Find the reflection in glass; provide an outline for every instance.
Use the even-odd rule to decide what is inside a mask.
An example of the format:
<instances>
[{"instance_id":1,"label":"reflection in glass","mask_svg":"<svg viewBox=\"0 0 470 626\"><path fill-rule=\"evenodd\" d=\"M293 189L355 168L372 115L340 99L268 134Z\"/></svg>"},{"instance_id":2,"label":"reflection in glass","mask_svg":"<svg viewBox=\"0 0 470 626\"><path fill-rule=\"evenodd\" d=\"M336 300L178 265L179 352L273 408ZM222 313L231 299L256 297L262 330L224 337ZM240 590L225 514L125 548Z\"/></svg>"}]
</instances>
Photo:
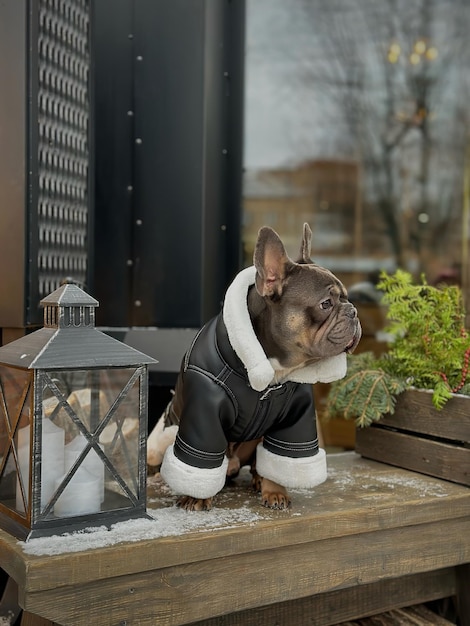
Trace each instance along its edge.
<instances>
[{"instance_id":1,"label":"reflection in glass","mask_svg":"<svg viewBox=\"0 0 470 626\"><path fill-rule=\"evenodd\" d=\"M430 283L439 280L460 282L468 294L469 200L469 115L470 13L466 2L435 0L344 1L298 0L249 0L247 14L244 215L245 265L250 263L257 230L264 223L272 226L287 239L291 256L296 257L302 221L308 221L312 227L315 259L337 273L348 286L382 269L406 268L416 275L424 271Z\"/></svg>"},{"instance_id":2,"label":"reflection in glass","mask_svg":"<svg viewBox=\"0 0 470 626\"><path fill-rule=\"evenodd\" d=\"M11 504L19 513L24 514L26 510L30 495L30 422L32 373L0 366L0 473L2 477L0 497Z\"/></svg>"},{"instance_id":3,"label":"reflection in glass","mask_svg":"<svg viewBox=\"0 0 470 626\"><path fill-rule=\"evenodd\" d=\"M136 410L139 405L139 369L120 369L108 370L77 370L54 372L44 375L43 395L42 444L42 480L41 509L44 513L61 517L68 517L115 509L121 498L123 507L132 503L138 498L138 486L136 482L139 446L139 421Z\"/></svg>"}]
</instances>

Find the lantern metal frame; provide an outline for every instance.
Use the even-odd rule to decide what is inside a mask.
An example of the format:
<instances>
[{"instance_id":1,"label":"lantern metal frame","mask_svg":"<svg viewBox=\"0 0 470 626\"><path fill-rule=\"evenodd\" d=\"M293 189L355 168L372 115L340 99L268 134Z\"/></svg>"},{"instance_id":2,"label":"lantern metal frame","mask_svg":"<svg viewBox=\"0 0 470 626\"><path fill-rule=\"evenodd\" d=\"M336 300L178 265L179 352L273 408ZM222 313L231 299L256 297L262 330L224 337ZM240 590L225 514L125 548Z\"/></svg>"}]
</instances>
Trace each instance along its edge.
<instances>
[{"instance_id":1,"label":"lantern metal frame","mask_svg":"<svg viewBox=\"0 0 470 626\"><path fill-rule=\"evenodd\" d=\"M40 302L44 309L44 327L0 348L0 432L3 424L5 430L3 447L0 451L0 526L22 540L100 525L110 526L116 522L138 517L146 517L146 458L148 391L148 365L155 360L96 329L94 310L99 303L74 284L65 284ZM66 468L63 479L45 504L40 500L44 478L42 474L44 435L44 395L46 388L56 403L50 414L52 424L60 413L68 426L83 437L83 447L70 467ZM65 516L54 514L54 507L70 483L84 466L85 460L93 451L101 462L103 471L118 488L114 492L106 490L106 504L97 512ZM91 378L92 382L86 390L89 395L89 425L85 424L57 382L62 377L76 376L79 380ZM29 421L29 461L27 482L20 469L18 432L22 413L33 417ZM7 462L9 458L16 474L24 504L23 512L11 504L11 488L7 498L2 499L2 482L6 478ZM16 404L17 415L8 414L12 409L5 384L6 371L27 374ZM126 478L99 442L108 425L114 427L113 450L122 451ZM132 463L123 431L124 417L120 412L127 401L131 406L133 423L138 418L138 430L132 438ZM100 409L99 404L105 374L112 383L113 395L105 409Z\"/></svg>"}]
</instances>

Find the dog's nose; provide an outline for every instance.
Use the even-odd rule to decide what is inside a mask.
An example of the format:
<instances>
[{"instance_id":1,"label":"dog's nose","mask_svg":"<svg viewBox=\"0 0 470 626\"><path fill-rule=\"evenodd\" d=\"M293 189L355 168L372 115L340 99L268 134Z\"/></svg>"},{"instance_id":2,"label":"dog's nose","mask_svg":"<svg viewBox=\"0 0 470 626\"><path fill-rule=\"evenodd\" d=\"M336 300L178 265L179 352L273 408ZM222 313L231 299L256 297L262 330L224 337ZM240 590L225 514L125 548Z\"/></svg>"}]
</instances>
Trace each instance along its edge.
<instances>
[{"instance_id":1,"label":"dog's nose","mask_svg":"<svg viewBox=\"0 0 470 626\"><path fill-rule=\"evenodd\" d=\"M356 318L357 316L357 310L353 304L349 303L349 306L346 312L346 315L352 319Z\"/></svg>"}]
</instances>

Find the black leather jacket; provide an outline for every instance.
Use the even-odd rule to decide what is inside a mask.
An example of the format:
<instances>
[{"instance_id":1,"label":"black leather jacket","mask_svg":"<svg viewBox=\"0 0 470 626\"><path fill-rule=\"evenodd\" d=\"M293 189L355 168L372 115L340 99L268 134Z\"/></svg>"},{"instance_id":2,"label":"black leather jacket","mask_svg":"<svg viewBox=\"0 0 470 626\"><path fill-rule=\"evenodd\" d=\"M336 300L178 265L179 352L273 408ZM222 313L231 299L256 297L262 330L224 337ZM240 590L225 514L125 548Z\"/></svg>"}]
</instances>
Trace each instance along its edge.
<instances>
[{"instance_id":1,"label":"black leather jacket","mask_svg":"<svg viewBox=\"0 0 470 626\"><path fill-rule=\"evenodd\" d=\"M318 451L318 446L312 385L293 382L270 386L260 393L250 386L244 365L231 347L221 312L201 329L184 358L176 387L171 412L179 424L179 430L174 446L174 455L187 465L202 468L213 468L221 466L228 443L248 441L263 437L263 446L269 451L279 456L297 458L314 456Z\"/></svg>"}]
</instances>

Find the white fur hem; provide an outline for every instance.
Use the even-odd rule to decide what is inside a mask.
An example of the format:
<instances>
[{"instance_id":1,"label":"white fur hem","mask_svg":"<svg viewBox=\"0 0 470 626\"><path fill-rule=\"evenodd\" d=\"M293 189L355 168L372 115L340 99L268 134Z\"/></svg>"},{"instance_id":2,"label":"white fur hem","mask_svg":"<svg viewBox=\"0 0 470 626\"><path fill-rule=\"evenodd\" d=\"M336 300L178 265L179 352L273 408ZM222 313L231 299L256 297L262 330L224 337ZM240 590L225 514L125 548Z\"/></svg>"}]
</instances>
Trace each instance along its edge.
<instances>
[{"instance_id":1,"label":"white fur hem","mask_svg":"<svg viewBox=\"0 0 470 626\"><path fill-rule=\"evenodd\" d=\"M318 382L325 383L329 383L342 378L346 375L347 369L347 360L346 353L342 353L336 356L329 357L298 370L291 372L289 376L289 380L300 383L307 383L314 384Z\"/></svg>"},{"instance_id":2,"label":"white fur hem","mask_svg":"<svg viewBox=\"0 0 470 626\"><path fill-rule=\"evenodd\" d=\"M174 446L172 445L166 450L160 472L162 477L172 490L179 495L186 495L195 498L204 499L212 497L222 489L225 484L228 460L225 456L223 462L220 467L208 469L195 467L187 464L178 459L174 453Z\"/></svg>"},{"instance_id":3,"label":"white fur hem","mask_svg":"<svg viewBox=\"0 0 470 626\"><path fill-rule=\"evenodd\" d=\"M315 456L299 458L286 457L275 454L269 451L261 443L257 445L256 456L256 469L259 475L275 482L287 488L312 488L324 482L327 478L327 472L326 455L324 450L321 448Z\"/></svg>"}]
</instances>

